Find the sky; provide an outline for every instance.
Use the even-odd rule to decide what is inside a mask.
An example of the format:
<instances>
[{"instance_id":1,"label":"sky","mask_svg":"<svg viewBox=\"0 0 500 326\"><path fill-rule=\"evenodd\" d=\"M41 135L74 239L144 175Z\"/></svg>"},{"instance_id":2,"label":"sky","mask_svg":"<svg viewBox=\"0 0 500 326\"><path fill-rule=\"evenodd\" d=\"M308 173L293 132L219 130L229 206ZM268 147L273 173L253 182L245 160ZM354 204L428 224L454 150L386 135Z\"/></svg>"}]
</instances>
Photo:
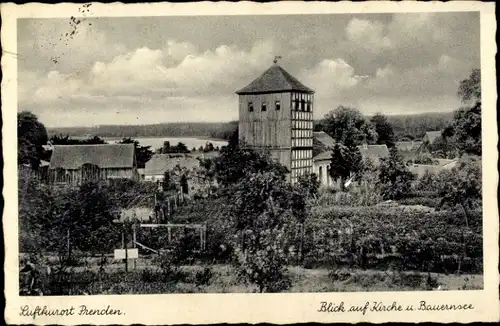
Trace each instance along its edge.
<instances>
[{"instance_id":1,"label":"sky","mask_svg":"<svg viewBox=\"0 0 500 326\"><path fill-rule=\"evenodd\" d=\"M318 118L340 105L354 106L367 115L379 112L388 115L451 111L461 106L456 94L459 82L469 76L473 68L480 68L479 13L475 12L441 13L280 15L167 17L48 19L18 19L18 110L32 110L47 127L88 126L107 124L140 124L205 121L212 122L236 120L238 116L236 91L250 83L272 65L275 56L281 56L280 65L307 86L315 90L314 116Z\"/></svg>"}]
</instances>

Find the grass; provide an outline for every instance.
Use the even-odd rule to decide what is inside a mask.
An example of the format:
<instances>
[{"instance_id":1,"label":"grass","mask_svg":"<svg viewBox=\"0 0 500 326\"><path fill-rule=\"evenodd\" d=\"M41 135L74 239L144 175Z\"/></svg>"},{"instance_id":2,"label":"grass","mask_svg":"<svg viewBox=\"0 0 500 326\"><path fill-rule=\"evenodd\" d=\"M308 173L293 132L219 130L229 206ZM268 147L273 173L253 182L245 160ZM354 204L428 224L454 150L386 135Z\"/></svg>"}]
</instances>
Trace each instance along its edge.
<instances>
[{"instance_id":1,"label":"grass","mask_svg":"<svg viewBox=\"0 0 500 326\"><path fill-rule=\"evenodd\" d=\"M180 266L174 269L167 275L157 267L153 265L151 260L142 258L137 260L135 268L132 262L129 266L129 273L125 274L123 262L114 261L106 266L105 273L100 273L97 265L92 261L86 266L72 267L71 285L64 290L66 294L78 295L87 294L93 295L100 294L151 294L174 293L254 293L259 291L255 286L243 284L237 279L236 273L230 265L209 265L212 276L200 282L200 274L205 271L206 266L196 265ZM382 291L407 291L483 289L483 275L448 275L433 273L431 275L433 285L430 289L427 285L427 273L348 269L339 269L332 271L324 268L308 269L301 267L289 267L289 271L292 281L292 287L285 291L289 293L314 292L359 292ZM46 290L44 295L50 295Z\"/></svg>"}]
</instances>

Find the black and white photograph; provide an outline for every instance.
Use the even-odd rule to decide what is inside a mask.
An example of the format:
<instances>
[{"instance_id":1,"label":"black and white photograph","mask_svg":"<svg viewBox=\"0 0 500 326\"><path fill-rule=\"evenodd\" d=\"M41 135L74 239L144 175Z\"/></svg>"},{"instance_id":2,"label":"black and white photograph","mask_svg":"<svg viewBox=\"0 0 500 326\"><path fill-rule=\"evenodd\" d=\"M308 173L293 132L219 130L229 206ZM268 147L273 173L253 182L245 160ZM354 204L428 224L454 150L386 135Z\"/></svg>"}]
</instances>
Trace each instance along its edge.
<instances>
[{"instance_id":1,"label":"black and white photograph","mask_svg":"<svg viewBox=\"0 0 500 326\"><path fill-rule=\"evenodd\" d=\"M483 102L480 11L319 13L287 14L264 12L259 14L115 16L96 15L92 3L75 5L67 17L17 18L15 48L9 49L17 64L17 246L18 296L25 297L166 294L248 293L445 292L461 293L485 290L485 249L483 238L486 217L483 199Z\"/></svg>"}]
</instances>

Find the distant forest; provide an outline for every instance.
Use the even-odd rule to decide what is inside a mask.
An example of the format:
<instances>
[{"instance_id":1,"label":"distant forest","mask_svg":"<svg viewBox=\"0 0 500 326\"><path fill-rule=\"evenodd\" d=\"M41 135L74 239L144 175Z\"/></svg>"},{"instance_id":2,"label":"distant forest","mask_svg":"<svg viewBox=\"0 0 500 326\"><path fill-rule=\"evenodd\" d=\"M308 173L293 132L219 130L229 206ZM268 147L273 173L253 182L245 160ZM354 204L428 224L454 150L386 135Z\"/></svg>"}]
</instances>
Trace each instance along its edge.
<instances>
[{"instance_id":1,"label":"distant forest","mask_svg":"<svg viewBox=\"0 0 500 326\"><path fill-rule=\"evenodd\" d=\"M398 140L413 139L421 139L427 131L436 131L441 130L448 126L453 119L455 112L448 112L440 113L430 113L402 115L386 115L388 122L392 125L395 136Z\"/></svg>"},{"instance_id":2,"label":"distant forest","mask_svg":"<svg viewBox=\"0 0 500 326\"><path fill-rule=\"evenodd\" d=\"M236 120L231 122L209 123L198 122L196 123L168 123L145 125L104 125L92 127L78 127L48 128L49 138L53 135L84 136L115 137L119 138L128 137L206 137L228 140L239 124ZM387 118L392 125L397 140L402 140L421 139L426 131L443 130L453 118L453 112L447 112L445 113L430 113L406 115L388 115ZM321 129L318 119L315 130ZM370 119L370 115L365 118Z\"/></svg>"},{"instance_id":3,"label":"distant forest","mask_svg":"<svg viewBox=\"0 0 500 326\"><path fill-rule=\"evenodd\" d=\"M209 123L200 122L190 123L168 123L144 125L103 125L92 127L76 127L48 128L49 138L54 135L82 136L89 137L95 136L104 137L113 137L120 138L129 137L133 138L140 137L207 137L221 139L229 139L233 131L237 128L238 122L233 120L232 122Z\"/></svg>"}]
</instances>

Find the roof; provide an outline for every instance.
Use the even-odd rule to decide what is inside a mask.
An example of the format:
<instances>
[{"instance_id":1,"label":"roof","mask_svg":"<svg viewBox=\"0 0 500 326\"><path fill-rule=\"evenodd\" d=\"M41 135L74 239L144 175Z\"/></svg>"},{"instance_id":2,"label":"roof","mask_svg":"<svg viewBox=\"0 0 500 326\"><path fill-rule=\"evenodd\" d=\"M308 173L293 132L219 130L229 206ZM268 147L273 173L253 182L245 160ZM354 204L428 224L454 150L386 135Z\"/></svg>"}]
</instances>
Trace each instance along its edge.
<instances>
[{"instance_id":1,"label":"roof","mask_svg":"<svg viewBox=\"0 0 500 326\"><path fill-rule=\"evenodd\" d=\"M373 160L377 160L381 158L384 158L389 156L389 151L388 147L384 144L382 145L361 145L357 147L360 151L363 158L369 158Z\"/></svg>"},{"instance_id":2,"label":"roof","mask_svg":"<svg viewBox=\"0 0 500 326\"><path fill-rule=\"evenodd\" d=\"M62 168L65 169L79 169L85 164L93 164L98 166L101 168L133 168L135 165L135 149L134 144L98 144L96 145L54 145L50 163L50 169Z\"/></svg>"},{"instance_id":3,"label":"roof","mask_svg":"<svg viewBox=\"0 0 500 326\"><path fill-rule=\"evenodd\" d=\"M441 137L442 133L442 131L428 131L430 132L426 132L424 137L432 144L435 140Z\"/></svg>"},{"instance_id":4,"label":"roof","mask_svg":"<svg viewBox=\"0 0 500 326\"><path fill-rule=\"evenodd\" d=\"M238 95L247 94L268 93L290 91L297 91L311 94L315 92L303 84L277 64L274 64L261 75L245 87L236 92Z\"/></svg>"},{"instance_id":5,"label":"roof","mask_svg":"<svg viewBox=\"0 0 500 326\"><path fill-rule=\"evenodd\" d=\"M186 155L191 156L196 158L211 159L217 157L221 154L217 151L204 152L196 151L197 152L192 152Z\"/></svg>"},{"instance_id":6,"label":"roof","mask_svg":"<svg viewBox=\"0 0 500 326\"><path fill-rule=\"evenodd\" d=\"M327 160L331 160L332 156L332 152L330 151L325 151L318 154L313 157L313 161Z\"/></svg>"},{"instance_id":7,"label":"roof","mask_svg":"<svg viewBox=\"0 0 500 326\"><path fill-rule=\"evenodd\" d=\"M422 177L426 172L435 174L440 172L444 170L447 170L452 169L458 165L458 160L442 159L438 159L438 164L433 165L417 164L413 164L409 166L409 171L417 175L418 177Z\"/></svg>"},{"instance_id":8,"label":"roof","mask_svg":"<svg viewBox=\"0 0 500 326\"><path fill-rule=\"evenodd\" d=\"M421 141L399 141L401 142L396 142L396 148L400 151L412 151L417 149L422 143Z\"/></svg>"},{"instance_id":9,"label":"roof","mask_svg":"<svg viewBox=\"0 0 500 326\"><path fill-rule=\"evenodd\" d=\"M178 164L181 168L185 168L191 170L200 166L199 160L195 157L188 155L190 154L185 155L179 154L175 155L167 154L156 154L145 164L145 175L163 175L165 171L172 171Z\"/></svg>"},{"instance_id":10,"label":"roof","mask_svg":"<svg viewBox=\"0 0 500 326\"><path fill-rule=\"evenodd\" d=\"M335 144L335 140L329 135L325 132L324 131L320 131L318 132L314 132L313 135L315 139L316 139L325 146L328 147L333 147Z\"/></svg>"}]
</instances>

